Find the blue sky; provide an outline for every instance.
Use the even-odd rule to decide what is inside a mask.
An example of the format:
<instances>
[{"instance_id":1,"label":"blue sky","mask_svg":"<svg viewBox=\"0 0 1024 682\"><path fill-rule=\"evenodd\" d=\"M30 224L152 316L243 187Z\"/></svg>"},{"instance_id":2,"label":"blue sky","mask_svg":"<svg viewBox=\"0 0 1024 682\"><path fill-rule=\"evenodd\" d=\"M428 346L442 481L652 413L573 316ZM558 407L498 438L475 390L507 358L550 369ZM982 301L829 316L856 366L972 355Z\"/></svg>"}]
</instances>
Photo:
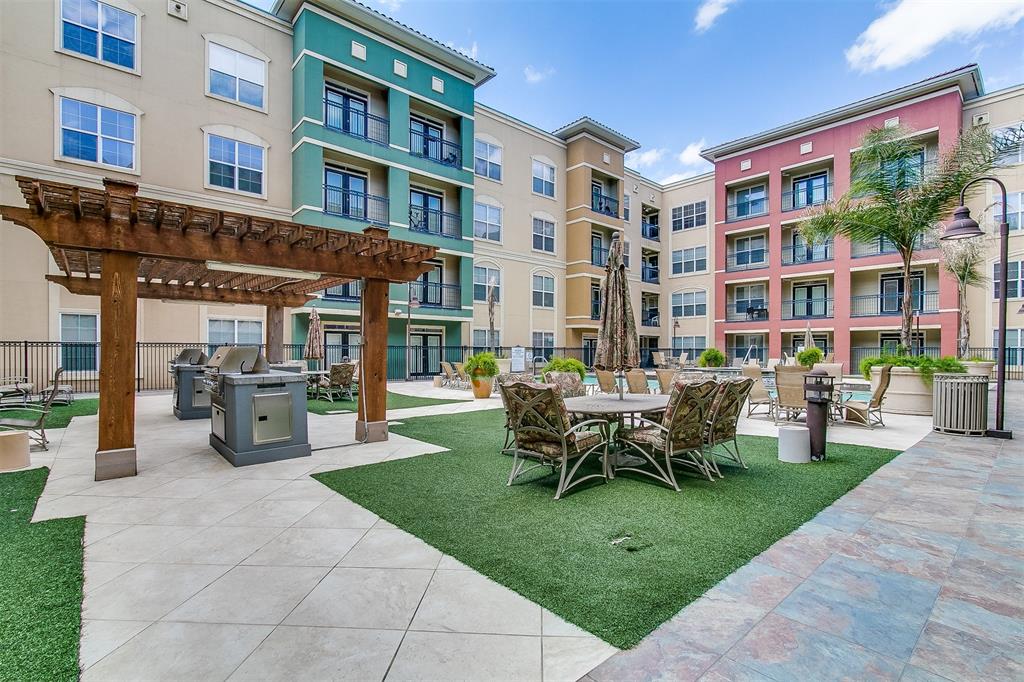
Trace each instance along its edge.
<instances>
[{"instance_id":1,"label":"blue sky","mask_svg":"<svg viewBox=\"0 0 1024 682\"><path fill-rule=\"evenodd\" d=\"M379 10L494 67L499 75L478 90L477 100L549 131L586 114L640 141L643 155L632 155L630 165L658 181L708 170L697 150L893 88L971 62L979 62L988 92L1024 81L1024 0L770 1L766 0L638 1L582 0L361 0Z\"/></svg>"}]
</instances>

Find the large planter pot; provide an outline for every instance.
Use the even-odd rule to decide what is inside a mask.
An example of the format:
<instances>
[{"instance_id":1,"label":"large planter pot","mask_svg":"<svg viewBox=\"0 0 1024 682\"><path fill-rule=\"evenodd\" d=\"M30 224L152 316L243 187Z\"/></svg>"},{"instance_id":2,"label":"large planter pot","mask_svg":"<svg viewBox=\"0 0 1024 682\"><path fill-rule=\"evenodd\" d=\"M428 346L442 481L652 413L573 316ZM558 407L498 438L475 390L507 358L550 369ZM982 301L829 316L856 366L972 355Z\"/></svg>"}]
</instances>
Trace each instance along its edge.
<instances>
[{"instance_id":1,"label":"large planter pot","mask_svg":"<svg viewBox=\"0 0 1024 682\"><path fill-rule=\"evenodd\" d=\"M892 367L890 373L890 381L883 404L883 411L889 413L928 416L932 415L932 388L925 384L917 368L899 367ZM871 371L871 381L872 391L878 385L880 378L880 367L875 366Z\"/></svg>"},{"instance_id":2,"label":"large planter pot","mask_svg":"<svg viewBox=\"0 0 1024 682\"><path fill-rule=\"evenodd\" d=\"M493 377L473 376L471 380L474 397L483 399L490 397L493 389Z\"/></svg>"},{"instance_id":3,"label":"large planter pot","mask_svg":"<svg viewBox=\"0 0 1024 682\"><path fill-rule=\"evenodd\" d=\"M962 363L965 367L968 375L985 376L991 379L994 367L996 363L993 361L962 361Z\"/></svg>"}]
</instances>

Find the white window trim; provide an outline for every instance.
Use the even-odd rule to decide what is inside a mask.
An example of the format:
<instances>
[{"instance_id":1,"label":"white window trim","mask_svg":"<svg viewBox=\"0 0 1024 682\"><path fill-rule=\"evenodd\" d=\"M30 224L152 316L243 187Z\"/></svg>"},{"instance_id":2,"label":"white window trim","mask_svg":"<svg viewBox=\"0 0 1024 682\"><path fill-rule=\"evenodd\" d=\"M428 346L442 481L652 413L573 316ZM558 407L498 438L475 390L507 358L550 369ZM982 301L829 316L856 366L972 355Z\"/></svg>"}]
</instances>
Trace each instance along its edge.
<instances>
[{"instance_id":1,"label":"white window trim","mask_svg":"<svg viewBox=\"0 0 1024 682\"><path fill-rule=\"evenodd\" d=\"M549 256L557 256L558 252L558 240L559 230L558 223L552 215L546 212L540 211L533 211L530 216L530 244L532 252ZM535 248L533 245L534 230L533 232L533 219L537 219L551 223L553 226L553 237L554 248L550 251Z\"/></svg>"},{"instance_id":2,"label":"white window trim","mask_svg":"<svg viewBox=\"0 0 1024 682\"><path fill-rule=\"evenodd\" d=\"M552 345L549 347L553 349L557 347L557 333L553 330L542 330L532 329L530 333L530 348L550 348L542 342L539 346L533 343L533 338L534 334L542 334L540 335L550 334L552 338Z\"/></svg>"},{"instance_id":3,"label":"white window trim","mask_svg":"<svg viewBox=\"0 0 1024 682\"><path fill-rule=\"evenodd\" d=\"M541 155L531 156L531 194L545 199L558 201L558 165L548 157ZM537 192L533 190L533 180L536 176L533 175L533 162L538 162L547 166L553 170L553 194L549 195Z\"/></svg>"},{"instance_id":4,"label":"white window trim","mask_svg":"<svg viewBox=\"0 0 1024 682\"><path fill-rule=\"evenodd\" d=\"M539 310L548 310L553 311L557 309L558 283L554 273L548 270L533 270L530 274L530 296L531 308ZM533 299L533 294L537 291L541 291L542 294L548 292L534 289L533 278L536 276L547 278L552 281L552 306L535 305Z\"/></svg>"},{"instance_id":5,"label":"white window trim","mask_svg":"<svg viewBox=\"0 0 1024 682\"><path fill-rule=\"evenodd\" d=\"M504 270L496 261L487 259L475 259L472 266L474 269L478 267L498 271L498 277L497 283L499 292L499 298L495 305L500 307L503 302L505 293L503 291ZM476 300L474 295L472 297L474 305L488 305L487 301ZM471 272L471 281L470 286L475 289L476 283L473 279L474 273Z\"/></svg>"},{"instance_id":6,"label":"white window trim","mask_svg":"<svg viewBox=\"0 0 1024 682\"><path fill-rule=\"evenodd\" d=\"M142 20L145 15L138 7L124 0L100 0L105 4L131 13L136 16L135 27L135 55L134 68L128 68L70 50L65 49L62 44L63 33L62 0L54 0L54 50L59 53L126 73L141 76L142 46Z\"/></svg>"},{"instance_id":7,"label":"white window trim","mask_svg":"<svg viewBox=\"0 0 1024 682\"><path fill-rule=\"evenodd\" d=\"M255 111L269 114L269 71L270 57L242 39L230 35L213 33L204 33L204 92L207 97ZM214 43L258 60L264 62L263 106L259 107L212 93L210 87L210 43Z\"/></svg>"},{"instance_id":8,"label":"white window trim","mask_svg":"<svg viewBox=\"0 0 1024 682\"><path fill-rule=\"evenodd\" d=\"M684 203L679 206L681 213L681 218L683 222L683 226L678 232L690 232L694 230L707 228L709 223L711 222L710 200L706 198L701 198L688 202ZM706 203L704 213L705 217L705 221L703 225L696 225L689 228L685 227L685 207L688 205L694 205L702 202ZM672 231L670 227L670 232Z\"/></svg>"},{"instance_id":9,"label":"white window trim","mask_svg":"<svg viewBox=\"0 0 1024 682\"><path fill-rule=\"evenodd\" d=\"M71 87L56 87L49 90L53 95L54 124L53 128L54 132L53 157L55 161L80 165L95 168L100 168L124 174L141 175L141 146L142 110L118 96L93 88ZM78 100L95 106L118 110L135 116L133 155L133 168L128 168L109 164L62 156L62 135L61 98Z\"/></svg>"},{"instance_id":10,"label":"white window trim","mask_svg":"<svg viewBox=\"0 0 1024 682\"><path fill-rule=\"evenodd\" d=\"M504 145L496 138L485 133L477 132L474 136L474 142L473 163L474 177L483 179L496 184L502 184L505 176L504 150ZM475 144L477 140L500 149L502 159L500 164L501 172L501 179L495 180L487 176L478 175L475 171Z\"/></svg>"},{"instance_id":11,"label":"white window trim","mask_svg":"<svg viewBox=\"0 0 1024 682\"><path fill-rule=\"evenodd\" d=\"M503 245L505 236L504 221L505 217L503 204L495 198L485 195L479 196L474 196L473 202L474 204L474 211L473 220L475 224L475 204L479 203L499 209L501 213L500 233L501 237L499 240L494 240L484 237L476 237L474 225L473 236L474 241L479 241L488 244L496 244Z\"/></svg>"},{"instance_id":12,"label":"white window trim","mask_svg":"<svg viewBox=\"0 0 1024 682\"><path fill-rule=\"evenodd\" d=\"M86 315L95 317L97 325L96 352L96 370L66 370L65 379L71 378L80 379L87 377L98 376L101 357L99 351L99 346L101 335L101 325L100 311L87 309L65 308L60 308L57 312L57 332L60 342L64 344L62 318L65 315ZM58 351L58 358L60 355L60 351Z\"/></svg>"},{"instance_id":13,"label":"white window trim","mask_svg":"<svg viewBox=\"0 0 1024 682\"><path fill-rule=\"evenodd\" d=\"M203 342L206 346L210 344L209 335L209 323L212 321L229 321L234 322L234 339L233 343L237 344L237 323L241 321L259 323L261 328L261 343L264 343L266 338L266 327L264 318L256 316L236 316L214 315L207 315L203 327Z\"/></svg>"},{"instance_id":14,"label":"white window trim","mask_svg":"<svg viewBox=\"0 0 1024 682\"><path fill-rule=\"evenodd\" d=\"M253 133L239 127L222 124L211 124L200 127L203 134L203 156L202 161L203 185L204 189L231 194L252 199L268 200L269 172L269 143ZM261 194L257 194L240 190L213 185L209 181L209 135L215 135L263 148L263 170Z\"/></svg>"}]
</instances>

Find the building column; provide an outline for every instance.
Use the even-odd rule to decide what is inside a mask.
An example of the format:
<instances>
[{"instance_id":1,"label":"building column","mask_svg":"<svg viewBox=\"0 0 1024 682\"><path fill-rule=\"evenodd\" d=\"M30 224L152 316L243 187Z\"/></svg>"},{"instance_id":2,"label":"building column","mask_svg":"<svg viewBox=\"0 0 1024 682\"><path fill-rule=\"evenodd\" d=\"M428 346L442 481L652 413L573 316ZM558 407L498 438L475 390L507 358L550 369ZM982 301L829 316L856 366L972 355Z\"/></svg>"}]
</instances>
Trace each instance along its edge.
<instances>
[{"instance_id":1,"label":"building column","mask_svg":"<svg viewBox=\"0 0 1024 682\"><path fill-rule=\"evenodd\" d=\"M363 348L361 356L360 381L355 439L365 442L377 442L389 439L386 417L388 321L388 281L380 279L366 279L361 300L361 312L363 331Z\"/></svg>"},{"instance_id":2,"label":"building column","mask_svg":"<svg viewBox=\"0 0 1024 682\"><path fill-rule=\"evenodd\" d=\"M99 425L98 446L95 455L95 477L97 481L137 475L137 462L134 435L135 409L137 293L138 254L107 251L102 254L101 276L100 327Z\"/></svg>"},{"instance_id":3,"label":"building column","mask_svg":"<svg viewBox=\"0 0 1024 682\"><path fill-rule=\"evenodd\" d=\"M270 363L280 363L284 362L284 323L285 315L283 306L266 306L266 338L267 358Z\"/></svg>"},{"instance_id":4,"label":"building column","mask_svg":"<svg viewBox=\"0 0 1024 682\"><path fill-rule=\"evenodd\" d=\"M405 151L409 151L410 145L410 128L409 124L410 112L410 102L409 95L394 88L389 88L387 92L389 128L389 140L391 145Z\"/></svg>"}]
</instances>

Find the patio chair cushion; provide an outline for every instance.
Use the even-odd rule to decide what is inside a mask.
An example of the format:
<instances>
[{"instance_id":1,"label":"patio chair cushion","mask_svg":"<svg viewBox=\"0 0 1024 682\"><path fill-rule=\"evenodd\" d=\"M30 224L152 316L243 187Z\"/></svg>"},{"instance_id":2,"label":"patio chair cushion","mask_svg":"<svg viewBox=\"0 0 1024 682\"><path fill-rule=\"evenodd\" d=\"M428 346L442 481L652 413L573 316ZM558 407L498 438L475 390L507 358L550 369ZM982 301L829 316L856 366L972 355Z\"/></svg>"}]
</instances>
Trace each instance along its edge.
<instances>
[{"instance_id":1,"label":"patio chair cushion","mask_svg":"<svg viewBox=\"0 0 1024 682\"><path fill-rule=\"evenodd\" d=\"M510 424L516 433L516 442L520 448L546 454L553 449L541 447L541 443L551 445L561 456L561 445L562 435L572 429L573 421L555 385L529 382L514 382L501 386L507 395L514 398L507 403ZM571 447L579 441L591 435L586 433L573 433L565 436L566 444ZM536 400L538 391L550 389L545 400ZM531 408L525 408L524 403L529 403Z\"/></svg>"},{"instance_id":2,"label":"patio chair cushion","mask_svg":"<svg viewBox=\"0 0 1024 682\"><path fill-rule=\"evenodd\" d=\"M0 418L0 427L6 427L22 429L28 429L35 428L40 421L36 419L12 418Z\"/></svg>"},{"instance_id":3,"label":"patio chair cushion","mask_svg":"<svg viewBox=\"0 0 1024 682\"><path fill-rule=\"evenodd\" d=\"M737 421L753 380L747 377L722 382L711 407L711 427L706 435L706 443L710 445L733 439L736 435Z\"/></svg>"},{"instance_id":4,"label":"patio chair cushion","mask_svg":"<svg viewBox=\"0 0 1024 682\"><path fill-rule=\"evenodd\" d=\"M580 376L576 372L554 371L544 372L545 383L555 386L560 395L564 398L571 397L576 397L585 395L585 387Z\"/></svg>"},{"instance_id":5,"label":"patio chair cushion","mask_svg":"<svg viewBox=\"0 0 1024 682\"><path fill-rule=\"evenodd\" d=\"M520 382L531 383L535 382L535 375L528 373L504 373L497 375L496 380L497 383L502 385L514 382Z\"/></svg>"},{"instance_id":6,"label":"patio chair cushion","mask_svg":"<svg viewBox=\"0 0 1024 682\"><path fill-rule=\"evenodd\" d=\"M639 444L649 445L656 449L661 450L665 449L665 444L664 433L659 429L651 427L631 429L620 429L616 434L619 439Z\"/></svg>"},{"instance_id":7,"label":"patio chair cushion","mask_svg":"<svg viewBox=\"0 0 1024 682\"><path fill-rule=\"evenodd\" d=\"M585 451L601 442L601 434L594 432L580 432L572 435L571 440L567 437L568 455L572 456ZM558 458L562 456L562 449L560 444L547 441L533 441L523 442L520 438L519 445L521 449L537 453L549 457Z\"/></svg>"}]
</instances>

